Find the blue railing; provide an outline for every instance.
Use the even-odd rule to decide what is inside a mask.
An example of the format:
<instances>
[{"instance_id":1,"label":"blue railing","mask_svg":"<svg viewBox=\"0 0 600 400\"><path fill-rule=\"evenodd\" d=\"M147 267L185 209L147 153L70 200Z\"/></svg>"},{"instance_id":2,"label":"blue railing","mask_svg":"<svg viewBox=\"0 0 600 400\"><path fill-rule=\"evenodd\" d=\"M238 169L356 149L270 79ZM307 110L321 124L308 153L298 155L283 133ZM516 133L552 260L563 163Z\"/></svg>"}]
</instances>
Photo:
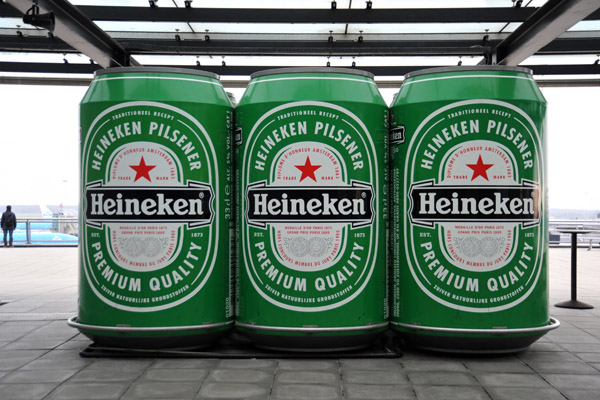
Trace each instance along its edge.
<instances>
[{"instance_id":1,"label":"blue railing","mask_svg":"<svg viewBox=\"0 0 600 400\"><path fill-rule=\"evenodd\" d=\"M18 223L16 228L13 233L13 245L57 245L76 246L78 243L78 235L79 227L77 218L31 218L29 219L18 219Z\"/></svg>"}]
</instances>

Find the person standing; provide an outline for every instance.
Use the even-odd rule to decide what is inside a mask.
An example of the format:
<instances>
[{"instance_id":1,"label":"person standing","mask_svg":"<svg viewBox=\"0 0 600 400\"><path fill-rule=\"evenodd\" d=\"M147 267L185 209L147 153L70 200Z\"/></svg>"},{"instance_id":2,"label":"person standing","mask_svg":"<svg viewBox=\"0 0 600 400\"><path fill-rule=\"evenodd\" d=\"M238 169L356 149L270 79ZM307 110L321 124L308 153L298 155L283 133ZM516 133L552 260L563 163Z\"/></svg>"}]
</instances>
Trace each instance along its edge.
<instances>
[{"instance_id":1,"label":"person standing","mask_svg":"<svg viewBox=\"0 0 600 400\"><path fill-rule=\"evenodd\" d=\"M10 205L8 205L5 212L2 215L0 224L2 229L4 233L3 242L4 240L4 247L7 247L7 233L9 237L8 246L13 248L13 232L17 225L17 221L16 216L12 211Z\"/></svg>"}]
</instances>

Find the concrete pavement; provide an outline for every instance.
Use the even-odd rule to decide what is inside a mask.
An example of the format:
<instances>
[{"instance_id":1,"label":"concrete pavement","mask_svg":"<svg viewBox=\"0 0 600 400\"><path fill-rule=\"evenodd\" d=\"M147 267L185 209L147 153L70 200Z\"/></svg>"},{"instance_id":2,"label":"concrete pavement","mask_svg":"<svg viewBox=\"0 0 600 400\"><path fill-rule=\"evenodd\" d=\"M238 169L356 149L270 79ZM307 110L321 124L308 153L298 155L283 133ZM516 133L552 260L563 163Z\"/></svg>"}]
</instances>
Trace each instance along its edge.
<instances>
[{"instance_id":1,"label":"concrete pavement","mask_svg":"<svg viewBox=\"0 0 600 400\"><path fill-rule=\"evenodd\" d=\"M597 307L591 310L574 310L551 307L550 314L561 321L561 327L551 332L525 351L504 356L480 357L451 356L408 350L403 357L391 359L337 359L315 360L289 359L232 359L82 358L78 353L90 344L89 340L67 325L65 320L77 312L77 248L18 248L0 249L0 298L4 304L0 308L0 399L53 399L307 399L528 399L600 399L600 249L579 249L579 299ZM550 252L550 305L570 298L570 248L552 248Z\"/></svg>"}]
</instances>

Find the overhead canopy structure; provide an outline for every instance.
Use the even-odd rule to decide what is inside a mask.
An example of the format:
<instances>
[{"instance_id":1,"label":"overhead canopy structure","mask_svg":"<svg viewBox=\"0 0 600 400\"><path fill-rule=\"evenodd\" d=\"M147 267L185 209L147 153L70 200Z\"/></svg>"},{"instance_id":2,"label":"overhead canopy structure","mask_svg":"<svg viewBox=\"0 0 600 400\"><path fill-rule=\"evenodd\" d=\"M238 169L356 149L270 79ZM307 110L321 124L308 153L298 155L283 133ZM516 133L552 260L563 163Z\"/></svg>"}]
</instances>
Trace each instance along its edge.
<instances>
[{"instance_id":1,"label":"overhead canopy structure","mask_svg":"<svg viewBox=\"0 0 600 400\"><path fill-rule=\"evenodd\" d=\"M73 80L72 74L89 74L100 68L135 65L167 65L207 70L225 76L246 76L256 71L280 66L307 65L356 67L373 72L377 76L399 77L413 70L432 66L488 64L522 65L532 68L536 75L591 75L600 79L600 0L460 0L451 2L434 0L360 1L303 0L285 2L266 0L259 3L262 8L243 8L248 2L224 0L212 3L208 1L158 0L107 1L73 0L0 0L0 74L61 73ZM23 23L23 15L32 25Z\"/></svg>"}]
</instances>

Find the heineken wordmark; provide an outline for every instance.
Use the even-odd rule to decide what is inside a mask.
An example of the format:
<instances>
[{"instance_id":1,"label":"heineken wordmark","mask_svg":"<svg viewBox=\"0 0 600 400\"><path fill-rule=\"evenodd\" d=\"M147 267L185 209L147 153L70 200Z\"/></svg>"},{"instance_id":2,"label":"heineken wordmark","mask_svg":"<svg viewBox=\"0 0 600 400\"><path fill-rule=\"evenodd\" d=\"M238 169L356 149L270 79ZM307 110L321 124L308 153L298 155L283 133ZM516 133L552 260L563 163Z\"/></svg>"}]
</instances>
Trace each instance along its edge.
<instances>
[{"instance_id":1,"label":"heineken wordmark","mask_svg":"<svg viewBox=\"0 0 600 400\"><path fill-rule=\"evenodd\" d=\"M167 69L106 69L98 73L82 103L81 206L81 244L80 329L98 341L113 341L119 345L128 345L111 336L119 335L153 347L194 346L207 344L229 325L232 315L230 244L233 230L230 226L232 173L231 136L232 109L220 83L210 74Z\"/></svg>"},{"instance_id":2,"label":"heineken wordmark","mask_svg":"<svg viewBox=\"0 0 600 400\"><path fill-rule=\"evenodd\" d=\"M240 100L237 117L239 137L238 238L240 244L238 326L262 346L282 348L342 348L365 345L372 336L369 332L380 330L385 326L385 265L386 221L383 214L386 204L383 190L387 177L384 168L386 108L370 77L359 72L293 69L255 75L245 96ZM345 95L354 90L353 99L373 101L353 104ZM351 337L337 344L331 335ZM373 303L364 308L365 296L370 296Z\"/></svg>"},{"instance_id":3,"label":"heineken wordmark","mask_svg":"<svg viewBox=\"0 0 600 400\"><path fill-rule=\"evenodd\" d=\"M520 69L477 67L466 70L445 69L409 76L391 109L397 134L392 139L392 193L394 228L394 281L393 326L418 345L438 349L475 351L482 342L489 351L522 348L548 330L546 265L547 255L545 192L545 153L543 139L544 100L530 76ZM504 343L485 331L504 326ZM452 337L448 342L427 343L427 335ZM470 93L474 98L452 97L457 93ZM474 332L479 341L466 337ZM511 96L509 88L519 87ZM451 335L464 337L462 342ZM485 79L487 86L480 85Z\"/></svg>"}]
</instances>

